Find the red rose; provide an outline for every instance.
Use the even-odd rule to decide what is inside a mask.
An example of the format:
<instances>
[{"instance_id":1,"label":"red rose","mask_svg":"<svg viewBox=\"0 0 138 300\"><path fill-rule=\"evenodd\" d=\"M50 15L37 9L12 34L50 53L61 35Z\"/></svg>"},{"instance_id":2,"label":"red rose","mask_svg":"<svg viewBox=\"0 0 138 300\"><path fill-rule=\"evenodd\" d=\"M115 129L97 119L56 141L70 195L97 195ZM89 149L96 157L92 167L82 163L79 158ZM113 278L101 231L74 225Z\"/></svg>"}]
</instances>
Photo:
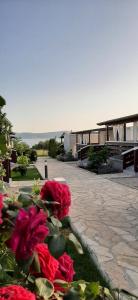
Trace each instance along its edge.
<instances>
[{"instance_id":1,"label":"red rose","mask_svg":"<svg viewBox=\"0 0 138 300\"><path fill-rule=\"evenodd\" d=\"M36 299L35 295L26 289L21 286L15 285L8 285L10 286L1 287L0 290L0 300L6 300L4 299L11 300L36 300Z\"/></svg>"},{"instance_id":2,"label":"red rose","mask_svg":"<svg viewBox=\"0 0 138 300\"><path fill-rule=\"evenodd\" d=\"M24 260L29 259L29 258L33 253L34 249L37 244L38 243L43 242L49 232L47 227L46 226L46 222L47 216L45 212L41 209L38 211L38 210L35 206L31 206L27 211L23 209L20 209L18 215L16 219L15 228L10 239L7 241L7 245L11 248L13 252L15 252L17 261L18 260Z\"/></svg>"},{"instance_id":3,"label":"red rose","mask_svg":"<svg viewBox=\"0 0 138 300\"><path fill-rule=\"evenodd\" d=\"M59 265L58 269L56 273L56 279L61 279L68 282L72 282L73 281L73 277L75 273L73 266L73 261L70 256L65 253L60 257L58 259Z\"/></svg>"},{"instance_id":4,"label":"red rose","mask_svg":"<svg viewBox=\"0 0 138 300\"><path fill-rule=\"evenodd\" d=\"M60 220L67 216L69 212L69 207L71 204L71 196L68 185L54 181L47 181L42 188L40 194L42 200L46 200L51 201L51 203L50 207L54 216L58 218ZM57 202L59 203L57 204L52 204L52 201Z\"/></svg>"},{"instance_id":5,"label":"red rose","mask_svg":"<svg viewBox=\"0 0 138 300\"><path fill-rule=\"evenodd\" d=\"M4 198L2 194L0 194L0 223L1 225L3 221L2 218L2 211L1 213L3 206L3 198Z\"/></svg>"},{"instance_id":6,"label":"red rose","mask_svg":"<svg viewBox=\"0 0 138 300\"><path fill-rule=\"evenodd\" d=\"M36 248L35 246L35 251L37 252L40 264L41 271L42 275L43 276L49 280L52 281L55 279L55 275L57 271L59 264L57 260L50 254L48 247L46 244L37 244Z\"/></svg>"}]
</instances>

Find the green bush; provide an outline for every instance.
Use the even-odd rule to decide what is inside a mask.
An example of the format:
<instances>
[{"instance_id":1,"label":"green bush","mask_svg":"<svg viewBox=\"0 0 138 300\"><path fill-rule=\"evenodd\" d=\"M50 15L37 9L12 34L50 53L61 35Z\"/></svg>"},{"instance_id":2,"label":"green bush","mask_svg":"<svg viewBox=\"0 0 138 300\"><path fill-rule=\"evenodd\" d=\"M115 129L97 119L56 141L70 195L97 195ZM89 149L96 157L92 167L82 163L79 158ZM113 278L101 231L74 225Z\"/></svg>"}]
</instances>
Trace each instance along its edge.
<instances>
[{"instance_id":1,"label":"green bush","mask_svg":"<svg viewBox=\"0 0 138 300\"><path fill-rule=\"evenodd\" d=\"M17 167L17 171L19 171L21 175L22 176L26 175L27 171L27 167L29 164L29 160L27 156L23 155L19 156L17 159L17 163L20 165Z\"/></svg>"},{"instance_id":2,"label":"green bush","mask_svg":"<svg viewBox=\"0 0 138 300\"><path fill-rule=\"evenodd\" d=\"M103 149L100 150L96 152L95 150L94 152L94 148L90 148L89 152L88 153L89 166L92 170L97 171L100 166L104 163L106 163L108 156L108 149L105 145L103 148Z\"/></svg>"},{"instance_id":3,"label":"green bush","mask_svg":"<svg viewBox=\"0 0 138 300\"><path fill-rule=\"evenodd\" d=\"M31 149L29 154L29 158L31 162L33 162L37 161L37 154L36 150L32 149Z\"/></svg>"},{"instance_id":4,"label":"green bush","mask_svg":"<svg viewBox=\"0 0 138 300\"><path fill-rule=\"evenodd\" d=\"M59 143L57 143L55 139L50 139L49 142L48 151L48 155L52 157L53 158L54 158L58 155L57 154Z\"/></svg>"},{"instance_id":5,"label":"green bush","mask_svg":"<svg viewBox=\"0 0 138 300\"><path fill-rule=\"evenodd\" d=\"M23 142L22 141L20 138L16 138L18 139L14 140L14 149L18 152L16 153L20 156L24 154L25 155L29 154L30 147L29 146L29 145Z\"/></svg>"}]
</instances>

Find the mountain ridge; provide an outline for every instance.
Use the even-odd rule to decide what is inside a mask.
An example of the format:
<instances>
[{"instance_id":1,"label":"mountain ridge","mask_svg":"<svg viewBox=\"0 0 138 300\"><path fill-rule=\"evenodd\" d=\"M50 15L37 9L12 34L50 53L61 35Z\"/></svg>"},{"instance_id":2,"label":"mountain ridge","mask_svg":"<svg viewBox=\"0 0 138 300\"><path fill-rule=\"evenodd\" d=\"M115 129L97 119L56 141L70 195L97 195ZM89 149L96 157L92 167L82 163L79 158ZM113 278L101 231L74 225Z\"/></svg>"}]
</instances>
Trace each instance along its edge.
<instances>
[{"instance_id":1,"label":"mountain ridge","mask_svg":"<svg viewBox=\"0 0 138 300\"><path fill-rule=\"evenodd\" d=\"M60 131L44 132L37 133L29 132L17 132L15 133L16 137L19 137L23 139L28 139L43 138L43 139L47 138L45 139L56 138L54 137L59 138L61 136L64 131L62 131L64 130Z\"/></svg>"}]
</instances>

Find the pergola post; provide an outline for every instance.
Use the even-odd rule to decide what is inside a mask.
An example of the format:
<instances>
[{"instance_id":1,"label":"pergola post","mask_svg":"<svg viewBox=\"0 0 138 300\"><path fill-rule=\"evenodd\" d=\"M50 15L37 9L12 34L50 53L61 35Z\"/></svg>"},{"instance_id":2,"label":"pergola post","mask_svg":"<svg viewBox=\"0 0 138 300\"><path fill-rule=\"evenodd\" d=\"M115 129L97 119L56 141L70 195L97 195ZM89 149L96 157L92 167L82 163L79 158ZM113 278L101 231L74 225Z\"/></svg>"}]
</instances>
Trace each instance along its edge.
<instances>
[{"instance_id":1,"label":"pergola post","mask_svg":"<svg viewBox=\"0 0 138 300\"><path fill-rule=\"evenodd\" d=\"M91 144L91 132L89 132L89 144Z\"/></svg>"},{"instance_id":2,"label":"pergola post","mask_svg":"<svg viewBox=\"0 0 138 300\"><path fill-rule=\"evenodd\" d=\"M109 141L109 126L107 124L106 129L107 141Z\"/></svg>"},{"instance_id":3,"label":"pergola post","mask_svg":"<svg viewBox=\"0 0 138 300\"><path fill-rule=\"evenodd\" d=\"M124 123L124 141L126 141L126 123Z\"/></svg>"},{"instance_id":4,"label":"pergola post","mask_svg":"<svg viewBox=\"0 0 138 300\"><path fill-rule=\"evenodd\" d=\"M137 132L138 126L138 122L133 122L133 141L136 142L137 140Z\"/></svg>"},{"instance_id":5,"label":"pergola post","mask_svg":"<svg viewBox=\"0 0 138 300\"><path fill-rule=\"evenodd\" d=\"M138 172L138 150L137 148L134 152L134 171L137 172Z\"/></svg>"}]
</instances>

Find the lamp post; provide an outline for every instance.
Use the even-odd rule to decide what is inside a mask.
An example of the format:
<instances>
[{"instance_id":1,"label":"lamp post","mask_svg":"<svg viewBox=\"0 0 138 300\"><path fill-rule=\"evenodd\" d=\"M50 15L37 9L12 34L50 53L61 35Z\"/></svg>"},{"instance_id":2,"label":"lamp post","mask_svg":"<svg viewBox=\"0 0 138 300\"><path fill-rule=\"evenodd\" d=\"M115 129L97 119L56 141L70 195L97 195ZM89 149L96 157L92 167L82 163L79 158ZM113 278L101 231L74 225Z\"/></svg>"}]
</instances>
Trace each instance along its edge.
<instances>
[{"instance_id":1,"label":"lamp post","mask_svg":"<svg viewBox=\"0 0 138 300\"><path fill-rule=\"evenodd\" d=\"M47 160L45 160L45 179L48 179L48 169Z\"/></svg>"}]
</instances>

